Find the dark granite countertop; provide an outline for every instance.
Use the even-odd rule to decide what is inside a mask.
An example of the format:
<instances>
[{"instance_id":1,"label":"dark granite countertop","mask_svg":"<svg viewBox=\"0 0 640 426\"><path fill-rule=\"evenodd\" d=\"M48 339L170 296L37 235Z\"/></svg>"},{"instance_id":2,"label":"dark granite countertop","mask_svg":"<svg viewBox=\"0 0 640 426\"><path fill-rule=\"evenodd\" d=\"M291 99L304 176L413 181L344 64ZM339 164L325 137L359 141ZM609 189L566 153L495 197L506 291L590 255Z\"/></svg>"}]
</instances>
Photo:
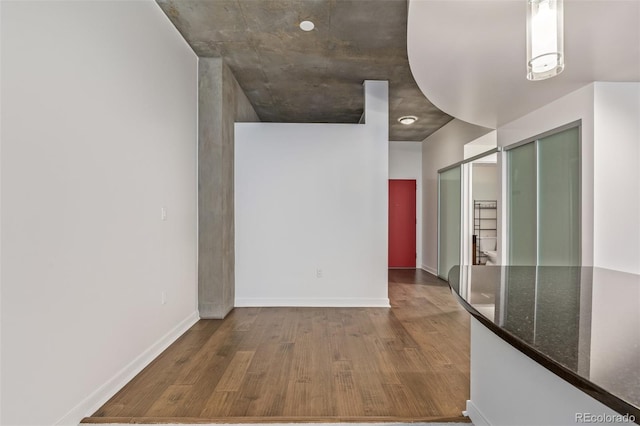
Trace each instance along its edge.
<instances>
[{"instance_id":1,"label":"dark granite countertop","mask_svg":"<svg viewBox=\"0 0 640 426\"><path fill-rule=\"evenodd\" d=\"M640 275L592 267L527 266L456 266L449 272L449 284L463 305L474 317L507 342L543 366L621 414L629 414L640 420Z\"/></svg>"}]
</instances>

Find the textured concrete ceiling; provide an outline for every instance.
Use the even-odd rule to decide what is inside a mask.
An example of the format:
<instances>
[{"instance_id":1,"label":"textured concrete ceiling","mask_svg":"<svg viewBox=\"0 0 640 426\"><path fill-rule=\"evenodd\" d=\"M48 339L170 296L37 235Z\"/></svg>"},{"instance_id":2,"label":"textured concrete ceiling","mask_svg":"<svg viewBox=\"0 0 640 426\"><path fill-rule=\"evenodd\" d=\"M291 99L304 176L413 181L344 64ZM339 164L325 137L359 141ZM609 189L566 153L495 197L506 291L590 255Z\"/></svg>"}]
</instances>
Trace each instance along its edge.
<instances>
[{"instance_id":1,"label":"textured concrete ceiling","mask_svg":"<svg viewBox=\"0 0 640 426\"><path fill-rule=\"evenodd\" d=\"M390 80L390 140L421 141L452 119L432 105L418 88L409 69L406 45L407 23L407 0L156 0L159 5L200 57L224 57L263 122L317 122L358 123L363 111L363 80ZM405 115L416 115L419 121L409 126L398 123L397 118ZM303 19L315 22L315 29L310 32L300 31L299 24Z\"/></svg>"}]
</instances>

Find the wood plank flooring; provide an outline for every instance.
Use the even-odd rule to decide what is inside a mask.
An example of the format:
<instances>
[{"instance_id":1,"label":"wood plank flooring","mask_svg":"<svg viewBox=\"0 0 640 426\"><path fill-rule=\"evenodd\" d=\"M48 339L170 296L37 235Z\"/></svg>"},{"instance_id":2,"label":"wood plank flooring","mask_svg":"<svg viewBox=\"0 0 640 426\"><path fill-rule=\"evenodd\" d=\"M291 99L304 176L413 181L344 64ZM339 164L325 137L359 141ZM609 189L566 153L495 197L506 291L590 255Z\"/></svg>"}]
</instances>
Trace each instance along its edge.
<instances>
[{"instance_id":1,"label":"wood plank flooring","mask_svg":"<svg viewBox=\"0 0 640 426\"><path fill-rule=\"evenodd\" d=\"M392 308L237 308L224 320L200 320L92 416L84 419L82 423L225 423L348 422L467 421L461 414L469 395L469 316L450 293L446 283L421 270L389 270L389 292Z\"/></svg>"}]
</instances>

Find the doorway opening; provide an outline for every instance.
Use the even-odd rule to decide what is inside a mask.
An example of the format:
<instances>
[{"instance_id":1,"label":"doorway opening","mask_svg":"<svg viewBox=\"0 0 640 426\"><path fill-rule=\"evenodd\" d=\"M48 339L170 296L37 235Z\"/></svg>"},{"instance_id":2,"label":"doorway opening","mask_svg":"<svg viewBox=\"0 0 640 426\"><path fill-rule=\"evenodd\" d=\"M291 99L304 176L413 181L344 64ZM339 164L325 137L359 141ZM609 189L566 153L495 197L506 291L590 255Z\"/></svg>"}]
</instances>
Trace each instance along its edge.
<instances>
[{"instance_id":1,"label":"doorway opening","mask_svg":"<svg viewBox=\"0 0 640 426\"><path fill-rule=\"evenodd\" d=\"M470 204L468 208L472 209L471 222L469 227L471 243L470 264L477 265L495 265L499 263L497 254L498 250L498 212L499 174L497 162L497 153L495 153L475 160L469 164L469 170L471 183L469 197Z\"/></svg>"}]
</instances>

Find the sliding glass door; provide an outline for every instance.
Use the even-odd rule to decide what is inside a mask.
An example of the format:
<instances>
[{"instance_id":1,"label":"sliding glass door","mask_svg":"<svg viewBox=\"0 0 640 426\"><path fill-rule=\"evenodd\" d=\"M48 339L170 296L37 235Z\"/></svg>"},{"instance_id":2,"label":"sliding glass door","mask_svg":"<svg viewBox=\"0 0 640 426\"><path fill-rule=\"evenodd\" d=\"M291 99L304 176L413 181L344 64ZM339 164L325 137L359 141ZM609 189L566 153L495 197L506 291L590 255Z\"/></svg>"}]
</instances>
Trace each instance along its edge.
<instances>
[{"instance_id":1,"label":"sliding glass door","mask_svg":"<svg viewBox=\"0 0 640 426\"><path fill-rule=\"evenodd\" d=\"M538 210L539 233L538 240L538 264L543 265L580 265L580 232L581 228L580 211L580 172L579 149L579 128L572 128L557 134L543 138L538 141L538 197L539 201Z\"/></svg>"},{"instance_id":2,"label":"sliding glass door","mask_svg":"<svg viewBox=\"0 0 640 426\"><path fill-rule=\"evenodd\" d=\"M508 221L509 265L581 265L580 234L580 154L579 127L573 127L508 150Z\"/></svg>"},{"instance_id":3,"label":"sliding glass door","mask_svg":"<svg viewBox=\"0 0 640 426\"><path fill-rule=\"evenodd\" d=\"M536 154L535 143L533 142L508 151L509 206L508 223L509 265L537 265L537 222L536 217L537 213L536 180Z\"/></svg>"},{"instance_id":4,"label":"sliding glass door","mask_svg":"<svg viewBox=\"0 0 640 426\"><path fill-rule=\"evenodd\" d=\"M461 218L461 166L457 166L439 173L438 182L439 186L438 195L438 231L438 276L448 281L448 272L455 265L460 265Z\"/></svg>"}]
</instances>

